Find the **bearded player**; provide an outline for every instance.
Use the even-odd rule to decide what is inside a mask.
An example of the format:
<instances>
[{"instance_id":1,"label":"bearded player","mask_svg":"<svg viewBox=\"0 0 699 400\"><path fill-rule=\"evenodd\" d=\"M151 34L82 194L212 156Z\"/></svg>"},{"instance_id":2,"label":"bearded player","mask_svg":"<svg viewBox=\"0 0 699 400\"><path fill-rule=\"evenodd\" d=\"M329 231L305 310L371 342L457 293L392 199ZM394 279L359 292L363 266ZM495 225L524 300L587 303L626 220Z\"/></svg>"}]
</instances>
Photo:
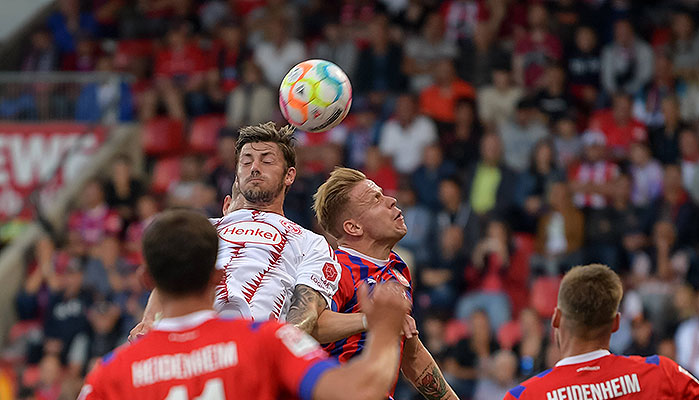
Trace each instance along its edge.
<instances>
[{"instance_id":1,"label":"bearded player","mask_svg":"<svg viewBox=\"0 0 699 400\"><path fill-rule=\"evenodd\" d=\"M535 399L558 400L590 399L603 400L619 398L645 400L667 399L682 400L699 400L699 381L672 360L656 355L648 357L612 355L608 350L611 334L619 328L620 315L618 309L623 293L621 280L609 267L598 264L574 267L564 277L560 285L557 305L554 311L551 324L555 331L555 337L563 358L551 369L545 371L509 391L504 400L524 400Z\"/></svg>"},{"instance_id":2,"label":"bearded player","mask_svg":"<svg viewBox=\"0 0 699 400\"><path fill-rule=\"evenodd\" d=\"M278 129L271 123L241 128L236 146L237 158L236 183L232 189L233 193L224 200L224 217L212 221L218 231L219 243L217 266L224 274L217 292L215 309L224 315L261 321L272 319L289 322L324 342L337 340L366 329L362 316L327 313L322 326L317 326L318 315L329 306L340 279L340 267L331 248L323 237L303 228L284 217L283 207L285 196L296 176L296 164L292 127ZM147 332L160 308L157 290L153 290L142 321L132 332L132 338ZM241 198L236 195L237 188Z\"/></svg>"},{"instance_id":3,"label":"bearded player","mask_svg":"<svg viewBox=\"0 0 699 400\"><path fill-rule=\"evenodd\" d=\"M396 284L376 288L370 301L365 289L362 294L362 304L371 325L367 355L355 362L337 368L337 362L326 360L327 355L311 337L294 327L273 321L259 322L226 319L217 315L212 308L212 299L221 274L215 267L218 242L217 232L204 217L193 212L179 210L162 213L146 230L142 241L148 274L161 294L163 318L156 323L154 329L134 344L121 347L108 356L90 373L79 396L79 400L137 399L141 400L230 399L251 399L270 400L292 396L307 399L381 399L392 383L393 375L389 370L399 363L399 334L404 315L411 307Z\"/></svg>"},{"instance_id":4,"label":"bearded player","mask_svg":"<svg viewBox=\"0 0 699 400\"><path fill-rule=\"evenodd\" d=\"M370 285L385 281L396 281L403 285L406 297L412 298L412 287L410 273L405 263L392 249L408 231L395 199L384 195L381 188L359 171L347 168L336 168L325 183L321 185L314 197L314 209L320 225L337 240L339 246L336 255L343 269L338 290L333 299L332 310L344 313L355 313L359 311L357 290L364 282ZM427 400L458 399L447 383L436 363L417 335L405 334L402 343L402 357L400 368L404 375ZM325 347L330 353L344 363L358 355L365 349L366 333L359 333ZM325 312L320 317L321 322L325 316Z\"/></svg>"}]
</instances>

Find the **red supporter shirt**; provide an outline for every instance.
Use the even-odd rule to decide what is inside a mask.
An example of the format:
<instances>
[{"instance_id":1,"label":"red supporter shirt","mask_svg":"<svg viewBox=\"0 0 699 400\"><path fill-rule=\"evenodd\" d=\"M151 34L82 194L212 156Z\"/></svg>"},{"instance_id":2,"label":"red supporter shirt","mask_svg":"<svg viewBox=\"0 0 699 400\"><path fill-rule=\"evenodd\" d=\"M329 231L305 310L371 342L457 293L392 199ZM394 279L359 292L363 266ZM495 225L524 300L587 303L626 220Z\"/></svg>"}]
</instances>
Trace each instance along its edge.
<instances>
[{"instance_id":1,"label":"red supporter shirt","mask_svg":"<svg viewBox=\"0 0 699 400\"><path fill-rule=\"evenodd\" d=\"M194 44L190 43L179 50L168 49L158 52L155 62L155 71L157 76L171 78L179 78L188 77L193 74L202 73L207 70L208 64L205 56L202 50Z\"/></svg>"},{"instance_id":2,"label":"red supporter shirt","mask_svg":"<svg viewBox=\"0 0 699 400\"><path fill-rule=\"evenodd\" d=\"M336 361L329 359L314 339L292 326L271 321L259 323L241 319L229 320L221 318L213 310L205 310L179 317L159 321L151 332L133 344L123 346L104 357L102 361L88 376L79 396L78 400L137 399L177 400L198 399L251 399L268 400L287 398L311 399L315 385L324 372L338 365Z\"/></svg>"},{"instance_id":3,"label":"red supporter shirt","mask_svg":"<svg viewBox=\"0 0 699 400\"><path fill-rule=\"evenodd\" d=\"M649 400L699 400L699 381L672 360L658 355L647 357L613 355L606 350L598 350L589 353L566 358L558 362L554 368L541 373L510 390L503 400L527 400L531 399L552 400L606 400L619 398L624 399Z\"/></svg>"},{"instance_id":4,"label":"red supporter shirt","mask_svg":"<svg viewBox=\"0 0 699 400\"><path fill-rule=\"evenodd\" d=\"M631 119L629 123L623 126L619 125L616 121L611 110L604 110L596 113L592 118L590 125L591 128L601 131L606 137L607 141L607 146L611 148L617 148L627 150L632 142L639 141L643 141L647 140L647 135L646 128L644 124L635 119Z\"/></svg>"},{"instance_id":5,"label":"red supporter shirt","mask_svg":"<svg viewBox=\"0 0 699 400\"><path fill-rule=\"evenodd\" d=\"M70 215L68 223L69 230L78 232L84 243L88 245L94 245L98 243L106 237L118 235L121 231L122 227L122 223L121 219L116 211L112 210L105 205L101 205L92 209L75 211Z\"/></svg>"},{"instance_id":6,"label":"red supporter shirt","mask_svg":"<svg viewBox=\"0 0 699 400\"><path fill-rule=\"evenodd\" d=\"M420 96L420 111L430 117L439 122L453 123L455 120L454 110L456 102L460 99L465 98L473 99L475 96L475 92L472 86L463 80L457 79L452 84L450 88L446 90L436 85L430 86L423 90Z\"/></svg>"},{"instance_id":7,"label":"red supporter shirt","mask_svg":"<svg viewBox=\"0 0 699 400\"><path fill-rule=\"evenodd\" d=\"M543 75L550 59L555 60L561 60L563 53L563 48L558 38L548 32L540 42L533 39L531 34L527 34L527 36L517 42L514 51L515 55L523 57L524 79L524 83L527 88L532 88L537 86L538 82Z\"/></svg>"},{"instance_id":8,"label":"red supporter shirt","mask_svg":"<svg viewBox=\"0 0 699 400\"><path fill-rule=\"evenodd\" d=\"M360 312L358 301L357 290L364 282L371 287L378 283L393 280L397 281L404 286L408 297L412 300L412 288L410 272L407 266L396 253L391 252L389 260L377 260L345 247L341 247L334 252L342 268L338 290L333 298L331 307L332 311L344 313L356 313ZM343 363L361 354L366 342L366 332L363 332L324 346L326 351ZM402 338L401 347L405 344ZM398 377L397 370L396 381Z\"/></svg>"}]
</instances>

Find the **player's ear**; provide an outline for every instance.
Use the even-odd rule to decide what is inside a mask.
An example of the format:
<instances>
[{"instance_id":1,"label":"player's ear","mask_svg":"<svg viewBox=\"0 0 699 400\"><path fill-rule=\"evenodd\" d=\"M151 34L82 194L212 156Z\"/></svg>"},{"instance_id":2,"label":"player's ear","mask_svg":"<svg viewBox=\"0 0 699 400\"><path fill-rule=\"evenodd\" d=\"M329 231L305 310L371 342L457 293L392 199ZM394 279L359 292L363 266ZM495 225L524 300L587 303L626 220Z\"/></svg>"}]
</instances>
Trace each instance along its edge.
<instances>
[{"instance_id":1,"label":"player's ear","mask_svg":"<svg viewBox=\"0 0 699 400\"><path fill-rule=\"evenodd\" d=\"M620 314L621 313L617 312L614 318L613 324L612 327L612 333L617 331L619 329L620 325Z\"/></svg>"},{"instance_id":2,"label":"player's ear","mask_svg":"<svg viewBox=\"0 0 699 400\"><path fill-rule=\"evenodd\" d=\"M554 312L551 320L551 324L552 328L556 329L560 327L560 321L562 313L558 307L554 308Z\"/></svg>"},{"instance_id":3,"label":"player's ear","mask_svg":"<svg viewBox=\"0 0 699 400\"><path fill-rule=\"evenodd\" d=\"M343 230L347 235L352 236L361 236L362 232L362 228L358 224L356 220L352 219L348 219L343 222Z\"/></svg>"},{"instance_id":4,"label":"player's ear","mask_svg":"<svg viewBox=\"0 0 699 400\"><path fill-rule=\"evenodd\" d=\"M138 273L139 275L139 279L142 285L148 290L153 290L155 287L155 283L152 277L148 272L147 268L145 264L144 264L139 267Z\"/></svg>"},{"instance_id":5,"label":"player's ear","mask_svg":"<svg viewBox=\"0 0 699 400\"><path fill-rule=\"evenodd\" d=\"M288 188L295 180L297 170L293 167L289 167L287 171L284 179L284 183Z\"/></svg>"},{"instance_id":6,"label":"player's ear","mask_svg":"<svg viewBox=\"0 0 699 400\"><path fill-rule=\"evenodd\" d=\"M226 195L223 202L222 213L224 216L228 214L228 211L232 202L232 198L230 195Z\"/></svg>"},{"instance_id":7,"label":"player's ear","mask_svg":"<svg viewBox=\"0 0 699 400\"><path fill-rule=\"evenodd\" d=\"M223 280L224 276L224 270L215 269L212 274L211 277L210 284L215 287L216 286Z\"/></svg>"}]
</instances>

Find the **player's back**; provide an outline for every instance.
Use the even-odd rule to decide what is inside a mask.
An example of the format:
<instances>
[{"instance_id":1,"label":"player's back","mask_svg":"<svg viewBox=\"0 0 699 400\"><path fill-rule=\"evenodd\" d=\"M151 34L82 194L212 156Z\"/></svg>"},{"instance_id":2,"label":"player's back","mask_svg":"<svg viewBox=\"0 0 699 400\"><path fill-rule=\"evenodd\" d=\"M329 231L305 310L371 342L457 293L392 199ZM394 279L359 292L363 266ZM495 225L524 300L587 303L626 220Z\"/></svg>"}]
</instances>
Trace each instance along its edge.
<instances>
[{"instance_id":1,"label":"player's back","mask_svg":"<svg viewBox=\"0 0 699 400\"><path fill-rule=\"evenodd\" d=\"M219 219L211 220L217 230L219 238L219 250L217 260L217 269L223 270L225 274L222 285L217 289L216 309L224 315L259 320L275 319L284 321L287 313L294 287L298 284L303 284L320 292L329 301L337 289L340 271L331 248L323 237L301 227L279 214L246 209L239 209Z\"/></svg>"},{"instance_id":2,"label":"player's back","mask_svg":"<svg viewBox=\"0 0 699 400\"><path fill-rule=\"evenodd\" d=\"M325 354L315 341L292 326L272 322L257 323L245 320L228 320L220 318L212 311L203 311L178 318L165 320L152 331L134 344L120 348L105 358L86 380L80 399L156 399L160 400L213 399L248 399L273 400L281 396L304 397L310 393L299 393L314 386L313 377L302 387L310 368L321 370L334 364L324 361Z\"/></svg>"},{"instance_id":3,"label":"player's back","mask_svg":"<svg viewBox=\"0 0 699 400\"><path fill-rule=\"evenodd\" d=\"M657 355L648 357L611 355L607 350L599 350L594 352L561 360L554 368L541 373L509 391L505 399L510 400L514 399L523 400L535 399L556 400L605 400L618 398L644 400L699 400L699 382L686 371L669 359Z\"/></svg>"}]
</instances>

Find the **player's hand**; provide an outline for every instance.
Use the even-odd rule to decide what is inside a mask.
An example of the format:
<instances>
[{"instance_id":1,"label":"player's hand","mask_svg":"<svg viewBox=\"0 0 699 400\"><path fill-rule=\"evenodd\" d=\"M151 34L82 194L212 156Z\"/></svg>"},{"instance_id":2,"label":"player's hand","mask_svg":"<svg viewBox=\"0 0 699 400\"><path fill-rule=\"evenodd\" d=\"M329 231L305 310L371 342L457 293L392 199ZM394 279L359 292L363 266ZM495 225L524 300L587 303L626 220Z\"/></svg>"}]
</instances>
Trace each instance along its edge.
<instances>
[{"instance_id":1,"label":"player's hand","mask_svg":"<svg viewBox=\"0 0 699 400\"><path fill-rule=\"evenodd\" d=\"M407 339L411 339L413 336L417 336L419 332L417 329L415 320L408 314L406 314L404 319L402 331L402 335Z\"/></svg>"},{"instance_id":2,"label":"player's hand","mask_svg":"<svg viewBox=\"0 0 699 400\"><path fill-rule=\"evenodd\" d=\"M133 328L130 332L128 339L129 342L132 343L138 339L143 336L151 330L153 326L153 321L149 320L143 320Z\"/></svg>"},{"instance_id":3,"label":"player's hand","mask_svg":"<svg viewBox=\"0 0 699 400\"><path fill-rule=\"evenodd\" d=\"M370 331L385 329L394 333L398 336L402 329L406 314L410 311L411 305L405 293L404 287L396 282L391 281L378 284L374 287L371 297L369 297L368 290L368 286L365 284L360 287L358 292L360 308L366 315Z\"/></svg>"}]
</instances>

